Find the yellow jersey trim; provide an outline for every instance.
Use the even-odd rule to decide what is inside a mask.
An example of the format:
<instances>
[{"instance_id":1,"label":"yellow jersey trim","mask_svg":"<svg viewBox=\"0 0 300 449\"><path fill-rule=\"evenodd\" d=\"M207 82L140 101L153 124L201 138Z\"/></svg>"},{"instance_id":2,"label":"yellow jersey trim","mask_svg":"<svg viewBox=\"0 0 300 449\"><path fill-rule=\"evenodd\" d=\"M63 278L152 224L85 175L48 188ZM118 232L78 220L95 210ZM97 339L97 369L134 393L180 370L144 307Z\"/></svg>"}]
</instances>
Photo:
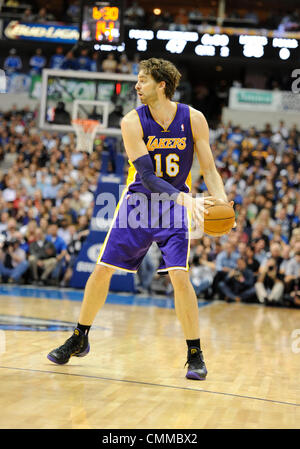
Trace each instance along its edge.
<instances>
[{"instance_id":1,"label":"yellow jersey trim","mask_svg":"<svg viewBox=\"0 0 300 449\"><path fill-rule=\"evenodd\" d=\"M126 269L125 268L113 265L103 262L99 261L98 263L97 261L97 265L101 265L109 267L118 269L119 270L131 273L135 273L137 272L136 270L132 270Z\"/></svg>"},{"instance_id":2,"label":"yellow jersey trim","mask_svg":"<svg viewBox=\"0 0 300 449\"><path fill-rule=\"evenodd\" d=\"M160 123L156 120L154 118L152 114L149 106L148 105L149 112L152 118L158 125L162 127L164 132L168 132L169 130L169 128L173 122L177 114L178 108L178 104L176 101L176 108L175 113L170 123L167 127L165 127Z\"/></svg>"}]
</instances>

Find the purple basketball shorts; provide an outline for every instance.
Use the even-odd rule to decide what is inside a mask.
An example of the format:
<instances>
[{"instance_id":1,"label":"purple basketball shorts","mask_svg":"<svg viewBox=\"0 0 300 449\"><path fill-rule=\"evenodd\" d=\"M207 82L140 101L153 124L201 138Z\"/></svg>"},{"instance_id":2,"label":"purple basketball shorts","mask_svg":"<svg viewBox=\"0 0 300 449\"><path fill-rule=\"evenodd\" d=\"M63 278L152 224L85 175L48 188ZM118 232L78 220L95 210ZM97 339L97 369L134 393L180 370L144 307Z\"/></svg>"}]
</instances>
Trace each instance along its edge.
<instances>
[{"instance_id":1,"label":"purple basketball shorts","mask_svg":"<svg viewBox=\"0 0 300 449\"><path fill-rule=\"evenodd\" d=\"M156 242L162 254L162 262L157 271L162 272L175 269L189 270L188 262L190 245L190 221L186 208L171 201L160 201L153 199L153 193L151 199L142 193L129 193L125 191L116 209L111 225L101 249L97 263L131 272L136 272L152 243Z\"/></svg>"}]
</instances>

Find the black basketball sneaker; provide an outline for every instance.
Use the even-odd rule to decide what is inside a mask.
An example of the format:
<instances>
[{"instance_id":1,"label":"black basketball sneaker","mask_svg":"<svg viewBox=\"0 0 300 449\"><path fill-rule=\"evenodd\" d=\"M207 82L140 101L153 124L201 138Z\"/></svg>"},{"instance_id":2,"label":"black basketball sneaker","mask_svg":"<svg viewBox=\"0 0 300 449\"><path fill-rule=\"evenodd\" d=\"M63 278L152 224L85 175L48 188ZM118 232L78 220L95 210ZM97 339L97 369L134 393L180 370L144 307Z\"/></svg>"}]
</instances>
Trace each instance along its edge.
<instances>
[{"instance_id":1,"label":"black basketball sneaker","mask_svg":"<svg viewBox=\"0 0 300 449\"><path fill-rule=\"evenodd\" d=\"M88 340L88 336L84 335L79 329L75 328L73 335L68 339L67 339L63 345L53 350L48 354L47 358L52 362L58 364L66 364L69 360L71 356L82 357L88 354L90 347Z\"/></svg>"},{"instance_id":2,"label":"black basketball sneaker","mask_svg":"<svg viewBox=\"0 0 300 449\"><path fill-rule=\"evenodd\" d=\"M207 375L207 371L202 352L199 348L195 347L192 347L188 349L186 366L188 363L187 375L186 373L186 378L196 380L205 380L205 379Z\"/></svg>"}]
</instances>

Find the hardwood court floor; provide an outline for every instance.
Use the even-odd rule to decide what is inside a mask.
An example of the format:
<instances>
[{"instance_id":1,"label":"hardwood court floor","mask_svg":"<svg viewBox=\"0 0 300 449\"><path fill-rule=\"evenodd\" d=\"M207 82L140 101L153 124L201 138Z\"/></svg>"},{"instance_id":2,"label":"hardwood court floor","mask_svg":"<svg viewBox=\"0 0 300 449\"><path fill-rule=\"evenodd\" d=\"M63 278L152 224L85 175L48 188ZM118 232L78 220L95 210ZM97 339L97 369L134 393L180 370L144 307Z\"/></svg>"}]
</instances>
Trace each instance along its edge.
<instances>
[{"instance_id":1,"label":"hardwood court floor","mask_svg":"<svg viewBox=\"0 0 300 449\"><path fill-rule=\"evenodd\" d=\"M201 328L201 339L208 371L207 381L201 382L185 379L186 345L173 309L151 306L113 304L107 303L98 316L90 333L91 353L84 358L72 358L68 365L58 367L47 360L46 355L50 350L64 342L71 331L0 330L0 403L1 407L0 428L111 429L152 428L156 429L249 428L300 428L300 386L299 382L300 362L300 344L291 333L300 327L300 310L269 308L261 306L216 302L199 309ZM46 320L57 320L53 324L62 322L66 325L76 323L81 302L64 299L50 299L0 295L0 317L15 318L15 324L34 319L37 327Z\"/></svg>"}]
</instances>

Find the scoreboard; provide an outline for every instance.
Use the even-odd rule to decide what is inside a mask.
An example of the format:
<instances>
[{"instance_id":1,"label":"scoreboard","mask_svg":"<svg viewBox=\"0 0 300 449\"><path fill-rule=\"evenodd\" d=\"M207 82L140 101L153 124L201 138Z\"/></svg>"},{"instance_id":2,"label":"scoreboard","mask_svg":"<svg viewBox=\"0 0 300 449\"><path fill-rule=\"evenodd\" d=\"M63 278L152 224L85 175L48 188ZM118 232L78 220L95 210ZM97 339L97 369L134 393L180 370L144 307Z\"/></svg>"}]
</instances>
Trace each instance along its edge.
<instances>
[{"instance_id":1,"label":"scoreboard","mask_svg":"<svg viewBox=\"0 0 300 449\"><path fill-rule=\"evenodd\" d=\"M106 44L119 45L123 40L123 0L117 0L103 1L81 0L80 41L93 44Z\"/></svg>"}]
</instances>

